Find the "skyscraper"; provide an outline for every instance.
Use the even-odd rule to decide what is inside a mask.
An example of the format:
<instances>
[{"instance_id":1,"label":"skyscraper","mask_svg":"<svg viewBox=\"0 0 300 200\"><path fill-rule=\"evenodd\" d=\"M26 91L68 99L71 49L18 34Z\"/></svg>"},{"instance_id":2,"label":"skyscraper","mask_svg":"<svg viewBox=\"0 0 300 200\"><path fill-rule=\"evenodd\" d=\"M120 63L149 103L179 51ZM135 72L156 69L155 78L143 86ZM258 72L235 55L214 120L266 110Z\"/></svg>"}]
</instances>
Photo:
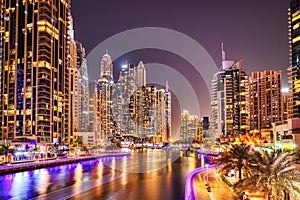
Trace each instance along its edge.
<instances>
[{"instance_id":1,"label":"skyscraper","mask_svg":"<svg viewBox=\"0 0 300 200\"><path fill-rule=\"evenodd\" d=\"M81 95L80 96L80 110L78 111L80 116L80 122L78 125L78 131L81 132L86 132L89 126L88 124L89 120L89 93L88 70L87 66L85 49L81 43L77 41L76 42L77 60L76 64L78 69L80 73L81 80L80 91Z\"/></svg>"},{"instance_id":2,"label":"skyscraper","mask_svg":"<svg viewBox=\"0 0 300 200\"><path fill-rule=\"evenodd\" d=\"M137 87L141 87L146 85L146 71L144 65L142 61L141 60L138 64L137 69Z\"/></svg>"},{"instance_id":3,"label":"skyscraper","mask_svg":"<svg viewBox=\"0 0 300 200\"><path fill-rule=\"evenodd\" d=\"M188 110L183 110L182 114L181 112L180 131L180 142L182 143L189 144L193 142L193 140L201 140L202 136L200 134L200 130L202 130L202 124L201 124L199 119L198 116L194 115L191 115Z\"/></svg>"},{"instance_id":4,"label":"skyscraper","mask_svg":"<svg viewBox=\"0 0 300 200\"><path fill-rule=\"evenodd\" d=\"M69 33L71 16L70 15L70 0L58 1L51 0L47 1L36 1L6 1L2 1L1 6L2 21L1 32L4 36L2 43L1 86L0 122L2 122L0 130L0 138L13 139L13 138L36 137L38 142L65 142L69 136L70 131L69 120L70 115L69 98L69 72L70 62L69 58L70 46L70 38Z\"/></svg>"},{"instance_id":5,"label":"skyscraper","mask_svg":"<svg viewBox=\"0 0 300 200\"><path fill-rule=\"evenodd\" d=\"M131 64L129 65L124 65L122 66L122 70L120 72L118 81L112 86L112 108L113 118L116 123L118 131L119 134L123 135L127 135L129 134L134 135L136 130L135 123L130 114L130 99L132 95L133 95L137 88L136 81L136 73L135 66Z\"/></svg>"},{"instance_id":6,"label":"skyscraper","mask_svg":"<svg viewBox=\"0 0 300 200\"><path fill-rule=\"evenodd\" d=\"M165 111L165 133L163 137L163 141L168 142L172 141L171 140L172 133L171 130L171 113L172 115L171 108L171 92L169 86L168 81L166 81L165 92Z\"/></svg>"},{"instance_id":7,"label":"skyscraper","mask_svg":"<svg viewBox=\"0 0 300 200\"><path fill-rule=\"evenodd\" d=\"M88 132L95 132L96 128L96 124L97 124L95 120L96 120L95 115L96 117L95 110L96 94L97 82L98 81L94 80L89 83L89 105L88 103L89 108L88 113L89 111L88 124Z\"/></svg>"},{"instance_id":8,"label":"skyscraper","mask_svg":"<svg viewBox=\"0 0 300 200\"><path fill-rule=\"evenodd\" d=\"M253 72L249 79L250 111L250 132L254 133L258 133L262 136L269 136L272 131L272 123L279 122L282 120L282 96L281 92L282 82L282 72L280 71L266 70L262 72Z\"/></svg>"},{"instance_id":9,"label":"skyscraper","mask_svg":"<svg viewBox=\"0 0 300 200\"><path fill-rule=\"evenodd\" d=\"M106 53L102 58L100 64L100 78L97 85L95 103L96 121L95 119L96 128L96 132L98 135L99 141L106 139L111 136L118 139L123 138L124 139L136 137L146 139L153 142L166 142L170 141L171 133L171 93L167 84L165 89L158 89L153 85L146 85L146 72L142 61L139 62L138 67L131 64L123 65L119 75L118 81L114 82L112 79L112 75L113 67L111 58L106 51Z\"/></svg>"},{"instance_id":10,"label":"skyscraper","mask_svg":"<svg viewBox=\"0 0 300 200\"><path fill-rule=\"evenodd\" d=\"M222 48L222 66L219 72L215 74L212 81L211 96L211 116L210 129L212 134L217 137L224 136L228 137L229 136L235 137L241 134L246 134L249 130L249 110L247 102L248 100L248 77L245 70L242 67L242 60L233 61L229 60L225 60L225 53Z\"/></svg>"},{"instance_id":11,"label":"skyscraper","mask_svg":"<svg viewBox=\"0 0 300 200\"><path fill-rule=\"evenodd\" d=\"M113 67L112 60L109 54L108 55L108 50L106 50L106 52L102 58L101 60L100 67L100 77L103 78L104 78L109 81L113 80Z\"/></svg>"},{"instance_id":12,"label":"skyscraper","mask_svg":"<svg viewBox=\"0 0 300 200\"><path fill-rule=\"evenodd\" d=\"M282 120L285 121L286 121L286 120L291 118L292 110L291 93L290 95L289 91L282 91Z\"/></svg>"},{"instance_id":13,"label":"skyscraper","mask_svg":"<svg viewBox=\"0 0 300 200\"><path fill-rule=\"evenodd\" d=\"M95 128L97 144L103 143L113 134L115 130L112 112L112 85L113 81L112 80L113 76L112 75L113 67L112 60L107 51L106 53L102 58L100 64L100 78L98 81L96 89L94 105L95 105L95 120L96 125Z\"/></svg>"},{"instance_id":14,"label":"skyscraper","mask_svg":"<svg viewBox=\"0 0 300 200\"><path fill-rule=\"evenodd\" d=\"M300 57L300 6L300 0L291 0L290 2L289 17L289 32L290 54L290 65L288 69L288 73L290 92L292 95L293 112L291 116L293 118L299 118L300 116L300 65L299 61Z\"/></svg>"}]
</instances>

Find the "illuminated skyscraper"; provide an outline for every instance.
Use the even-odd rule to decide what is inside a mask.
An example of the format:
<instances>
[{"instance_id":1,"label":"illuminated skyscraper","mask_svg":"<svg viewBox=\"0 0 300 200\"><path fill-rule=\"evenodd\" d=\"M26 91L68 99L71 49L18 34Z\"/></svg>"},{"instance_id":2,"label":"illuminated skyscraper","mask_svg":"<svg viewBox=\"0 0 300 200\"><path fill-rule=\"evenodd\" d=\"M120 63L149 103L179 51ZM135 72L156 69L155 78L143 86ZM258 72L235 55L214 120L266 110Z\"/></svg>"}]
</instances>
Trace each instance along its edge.
<instances>
[{"instance_id":1,"label":"illuminated skyscraper","mask_svg":"<svg viewBox=\"0 0 300 200\"><path fill-rule=\"evenodd\" d=\"M76 42L77 58L77 67L80 73L81 79L80 94L81 92L80 99L80 109L78 115L80 115L80 122L78 125L78 131L81 132L86 132L89 126L88 124L89 120L89 89L88 74L88 70L87 66L85 49L80 42Z\"/></svg>"},{"instance_id":2,"label":"illuminated skyscraper","mask_svg":"<svg viewBox=\"0 0 300 200\"><path fill-rule=\"evenodd\" d=\"M201 137L200 134L201 124L199 119L198 116L194 115L191 115L188 110L183 110L182 114L181 112L180 131L180 142L183 143L189 144L193 142L193 140L202 138Z\"/></svg>"},{"instance_id":3,"label":"illuminated skyscraper","mask_svg":"<svg viewBox=\"0 0 300 200\"><path fill-rule=\"evenodd\" d=\"M246 134L249 130L249 108L247 103L248 101L248 77L245 70L242 69L242 60L234 61L229 60L225 60L225 53L222 49L222 67L219 72L215 74L212 81L211 96L211 114L210 129L213 136L220 137L220 135L225 136L230 136L235 137L240 134Z\"/></svg>"},{"instance_id":4,"label":"illuminated skyscraper","mask_svg":"<svg viewBox=\"0 0 300 200\"><path fill-rule=\"evenodd\" d=\"M113 85L112 78L112 73L113 69L112 60L109 54L107 52L102 58L100 64L100 78L97 85L96 90L94 106L95 105L96 118L95 120L96 126L95 128L97 144L105 142L108 138L113 135L115 130L114 126L115 126L113 119L112 110L112 83Z\"/></svg>"},{"instance_id":5,"label":"illuminated skyscraper","mask_svg":"<svg viewBox=\"0 0 300 200\"><path fill-rule=\"evenodd\" d=\"M282 91L282 121L286 121L286 120L291 118L292 110L293 112L292 101L292 95L288 92L290 91Z\"/></svg>"},{"instance_id":6,"label":"illuminated skyscraper","mask_svg":"<svg viewBox=\"0 0 300 200\"><path fill-rule=\"evenodd\" d=\"M282 82L282 73L283 72L279 71L266 70L262 72L252 72L252 75L249 79L250 111L250 133L258 133L262 136L269 136L272 131L272 123L279 122L282 120L282 96L281 92Z\"/></svg>"},{"instance_id":7,"label":"illuminated skyscraper","mask_svg":"<svg viewBox=\"0 0 300 200\"><path fill-rule=\"evenodd\" d=\"M93 102L96 102L96 94L97 82L98 81L94 80L89 83L89 115L88 120L89 118L88 127L88 132L95 132L96 128L96 124L97 124L95 120L96 120L95 115L95 103Z\"/></svg>"},{"instance_id":8,"label":"illuminated skyscraper","mask_svg":"<svg viewBox=\"0 0 300 200\"><path fill-rule=\"evenodd\" d=\"M0 0L0 29L1 27L0 32L0 66L2 66L3 56L3 40L5 35L4 26L4 22L6 19L4 18L6 10L5 11L5 7L4 0ZM1 72L2 68L0 68L0 79L1 77ZM0 94L1 92L1 87L0 89ZM0 81L1 83L1 78Z\"/></svg>"},{"instance_id":9,"label":"illuminated skyscraper","mask_svg":"<svg viewBox=\"0 0 300 200\"><path fill-rule=\"evenodd\" d=\"M293 118L299 118L300 116L300 65L299 61L300 57L300 6L300 0L291 0L290 2L289 17L289 32L290 54L290 66L288 69L288 73L290 92L292 95L293 112L291 116Z\"/></svg>"},{"instance_id":10,"label":"illuminated skyscraper","mask_svg":"<svg viewBox=\"0 0 300 200\"><path fill-rule=\"evenodd\" d=\"M143 63L139 62L138 66L131 65L123 65L117 82L112 82L112 61L110 56L106 53L103 57L100 64L100 70L104 70L104 72L100 71L101 77L98 82L95 98L95 108L96 118L95 122L96 126L96 132L99 136L99 141L104 140L111 136L115 138L138 137L146 139L146 138L153 142L166 142L170 140L171 134L171 94L167 84L166 91L163 89L158 89L153 85L146 85L145 69ZM139 75L141 79L137 79ZM138 83L140 83L140 87L138 87Z\"/></svg>"},{"instance_id":11,"label":"illuminated skyscraper","mask_svg":"<svg viewBox=\"0 0 300 200\"><path fill-rule=\"evenodd\" d=\"M129 134L134 135L136 129L134 120L131 119L130 112L130 97L133 95L137 88L136 83L136 73L135 66L133 65L123 65L121 70L120 73L118 81L113 85L112 94L112 108L113 118L116 123L117 127L118 133L122 135L127 135Z\"/></svg>"},{"instance_id":12,"label":"illuminated skyscraper","mask_svg":"<svg viewBox=\"0 0 300 200\"><path fill-rule=\"evenodd\" d=\"M104 78L109 81L113 80L113 67L112 60L109 54L108 53L108 49L103 57L102 57L100 65L100 77L103 78Z\"/></svg>"},{"instance_id":13,"label":"illuminated skyscraper","mask_svg":"<svg viewBox=\"0 0 300 200\"><path fill-rule=\"evenodd\" d=\"M27 137L36 137L38 142L66 142L70 134L69 72L70 64L69 54L70 50L70 37L69 33L70 25L70 0L59 1L49 0L47 1L38 0L34 1L2 1L1 6L2 21L1 32L5 37L2 41L1 87L0 121L2 122L0 130L0 138L5 139L9 139Z\"/></svg>"},{"instance_id":14,"label":"illuminated skyscraper","mask_svg":"<svg viewBox=\"0 0 300 200\"><path fill-rule=\"evenodd\" d=\"M135 132L137 136L144 138L148 138L154 142L169 142L171 134L170 130L171 126L170 121L171 121L170 114L170 109L171 105L170 104L171 98L170 93L166 93L165 89L158 89L153 85L146 85L137 89L137 91L131 96L130 103L131 112L130 112L132 120L136 123L136 128Z\"/></svg>"},{"instance_id":15,"label":"illuminated skyscraper","mask_svg":"<svg viewBox=\"0 0 300 200\"><path fill-rule=\"evenodd\" d=\"M165 126L165 134L163 136L163 141L168 142L170 142L172 133L171 132L171 92L169 88L168 81L166 81L165 94Z\"/></svg>"},{"instance_id":16,"label":"illuminated skyscraper","mask_svg":"<svg viewBox=\"0 0 300 200\"><path fill-rule=\"evenodd\" d=\"M137 87L141 87L146 85L146 71L144 65L142 61L141 60L138 64L136 71L137 71L136 82L137 80Z\"/></svg>"},{"instance_id":17,"label":"illuminated skyscraper","mask_svg":"<svg viewBox=\"0 0 300 200\"><path fill-rule=\"evenodd\" d=\"M70 95L68 100L70 109L69 110L68 119L70 128L68 134L65 138L65 142L70 143L68 144L73 143L76 139L74 132L78 130L78 126L81 122L80 114L81 106L80 102L81 96L81 87L80 89L81 82L81 78L79 70L77 67L76 62L76 44L74 39L73 20L70 16L70 21L69 25L70 27L68 32L69 34L70 39L69 44L69 54L68 58L69 64L69 79L68 90Z\"/></svg>"}]
</instances>

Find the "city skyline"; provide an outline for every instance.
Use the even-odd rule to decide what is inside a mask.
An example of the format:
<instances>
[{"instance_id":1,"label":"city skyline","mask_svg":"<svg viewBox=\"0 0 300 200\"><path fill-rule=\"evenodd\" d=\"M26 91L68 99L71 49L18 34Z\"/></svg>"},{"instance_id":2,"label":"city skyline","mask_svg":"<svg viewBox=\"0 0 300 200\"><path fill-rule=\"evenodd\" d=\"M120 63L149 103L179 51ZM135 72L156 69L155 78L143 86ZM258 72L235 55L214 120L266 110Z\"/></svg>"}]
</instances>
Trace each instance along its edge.
<instances>
[{"instance_id":1,"label":"city skyline","mask_svg":"<svg viewBox=\"0 0 300 200\"><path fill-rule=\"evenodd\" d=\"M288 13L289 1L265 1L257 3L256 1L247 2L233 1L219 2L193 1L188 4L179 1L165 2L151 1L151 3L130 1L122 2L113 1L105 3L105 6L112 9L102 9L100 13L96 11L103 6L99 1L92 0L87 4L77 1L72 3L72 14L74 18L75 38L84 44L87 50L87 54L97 45L111 36L130 29L142 27L160 27L175 30L187 35L194 39L206 49L216 64L218 68L221 66L221 42L224 42L228 59L234 58L243 60L245 70L249 74L253 71L259 71L262 69L279 70L283 70L283 86L287 86L286 70L289 64L288 47ZM205 94L201 103L201 117L209 115L208 105L210 97L207 89L201 76L194 76L191 64L190 64L178 56L166 51L150 49L143 49L130 52L116 59L113 53L115 70L119 70L126 59L129 63L136 64L142 59L145 64L155 62L168 65L177 70L188 78L192 86L200 86L200 91ZM90 81L96 79L96 75L98 70L98 66L89 66ZM272 15L268 12L264 12L266 7L272 11ZM182 71L183 66L189 70ZM201 94L196 94L199 100ZM102 56L99 55L99 62ZM90 9L90 13L85 11Z\"/></svg>"},{"instance_id":2,"label":"city skyline","mask_svg":"<svg viewBox=\"0 0 300 200\"><path fill-rule=\"evenodd\" d=\"M0 188L0 199L122 199L183 199L187 200L208 199L300 199L300 0L280 1L240 1L236 0L218 1L193 0L185 2L179 0L167 1L100 1L93 0L82 2L70 0L0 0Z\"/></svg>"}]
</instances>

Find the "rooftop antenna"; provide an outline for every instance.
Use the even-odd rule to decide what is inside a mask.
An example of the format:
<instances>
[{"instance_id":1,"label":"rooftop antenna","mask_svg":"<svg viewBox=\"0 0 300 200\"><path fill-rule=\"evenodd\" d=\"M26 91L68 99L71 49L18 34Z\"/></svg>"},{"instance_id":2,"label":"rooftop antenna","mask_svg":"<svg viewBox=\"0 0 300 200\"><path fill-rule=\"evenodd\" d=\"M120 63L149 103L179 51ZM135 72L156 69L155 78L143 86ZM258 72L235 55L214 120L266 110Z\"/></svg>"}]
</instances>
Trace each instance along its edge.
<instances>
[{"instance_id":1,"label":"rooftop antenna","mask_svg":"<svg viewBox=\"0 0 300 200\"><path fill-rule=\"evenodd\" d=\"M169 89L168 80L166 80L166 84L165 88L166 92L169 92Z\"/></svg>"},{"instance_id":2,"label":"rooftop antenna","mask_svg":"<svg viewBox=\"0 0 300 200\"><path fill-rule=\"evenodd\" d=\"M224 45L222 41L221 45L222 43L222 61L225 61L225 56Z\"/></svg>"}]
</instances>

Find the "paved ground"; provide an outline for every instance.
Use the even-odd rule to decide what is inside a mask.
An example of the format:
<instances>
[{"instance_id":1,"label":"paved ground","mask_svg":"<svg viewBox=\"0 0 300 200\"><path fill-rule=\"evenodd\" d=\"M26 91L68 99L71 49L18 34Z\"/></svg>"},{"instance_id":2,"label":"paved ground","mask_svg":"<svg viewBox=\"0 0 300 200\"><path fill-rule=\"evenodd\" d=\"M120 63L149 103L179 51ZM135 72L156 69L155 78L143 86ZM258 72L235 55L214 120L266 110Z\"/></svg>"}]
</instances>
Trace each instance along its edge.
<instances>
[{"instance_id":1,"label":"paved ground","mask_svg":"<svg viewBox=\"0 0 300 200\"><path fill-rule=\"evenodd\" d=\"M198 174L199 175L195 177L193 181L195 192L195 196L197 200L239 200L239 198L233 191L233 190L228 187L217 175L215 169L212 169L208 170L208 178L206 175L206 171L202 173ZM206 188L206 178L211 188L211 192L208 192Z\"/></svg>"},{"instance_id":2,"label":"paved ground","mask_svg":"<svg viewBox=\"0 0 300 200\"><path fill-rule=\"evenodd\" d=\"M123 156L130 155L130 153L124 152L109 152L111 153L107 153L95 154L86 156L74 157L63 158L47 160L43 160L43 159L35 161L26 162L0 165L0 174L11 173L33 169L45 167L50 166L63 164L75 162L92 159L106 157Z\"/></svg>"}]
</instances>

